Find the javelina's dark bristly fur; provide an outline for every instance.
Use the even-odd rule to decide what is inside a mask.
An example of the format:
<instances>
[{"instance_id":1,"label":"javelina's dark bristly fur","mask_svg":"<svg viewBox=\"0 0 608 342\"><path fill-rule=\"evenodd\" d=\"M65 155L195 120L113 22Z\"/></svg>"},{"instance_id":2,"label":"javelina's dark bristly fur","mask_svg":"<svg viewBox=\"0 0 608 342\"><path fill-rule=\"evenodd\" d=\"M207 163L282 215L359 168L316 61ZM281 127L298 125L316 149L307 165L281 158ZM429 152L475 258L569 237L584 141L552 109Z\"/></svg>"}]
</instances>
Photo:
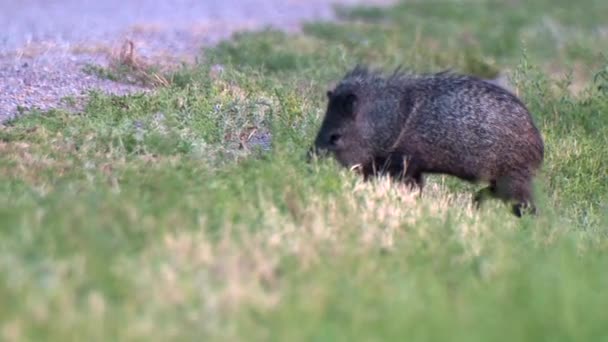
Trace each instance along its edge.
<instances>
[{"instance_id":1,"label":"javelina's dark bristly fur","mask_svg":"<svg viewBox=\"0 0 608 342\"><path fill-rule=\"evenodd\" d=\"M417 74L406 72L400 67L388 75L363 65L356 65L334 89L328 92L328 105L326 114L315 142L315 150L331 152L342 165L349 167L359 164L366 178L381 171L423 187L423 173L440 173L453 175L465 180L486 182L490 185L475 196L477 204L488 195L515 202L512 210L519 215L526 204L533 208L531 188L532 179L542 163L544 152L543 141L525 105L514 95L502 88L471 76L461 75L448 70L432 74Z\"/></svg>"}]
</instances>

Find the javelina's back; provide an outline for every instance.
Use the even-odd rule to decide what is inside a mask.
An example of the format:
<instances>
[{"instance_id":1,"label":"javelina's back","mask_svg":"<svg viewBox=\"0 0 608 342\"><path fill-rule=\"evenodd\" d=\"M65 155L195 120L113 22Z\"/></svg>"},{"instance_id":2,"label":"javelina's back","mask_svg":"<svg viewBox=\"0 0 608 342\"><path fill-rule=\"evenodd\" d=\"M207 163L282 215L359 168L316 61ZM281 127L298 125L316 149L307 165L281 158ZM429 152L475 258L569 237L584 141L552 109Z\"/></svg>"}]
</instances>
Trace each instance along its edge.
<instances>
[{"instance_id":1,"label":"javelina's back","mask_svg":"<svg viewBox=\"0 0 608 342\"><path fill-rule=\"evenodd\" d=\"M513 95L499 87L475 78L444 73L415 79L401 79L404 98L414 95L413 109L409 113L401 128L401 134L394 148L405 154L418 156L426 172L448 173L467 180L491 181L515 173L531 174L541 165L543 157L543 142L525 106Z\"/></svg>"}]
</instances>

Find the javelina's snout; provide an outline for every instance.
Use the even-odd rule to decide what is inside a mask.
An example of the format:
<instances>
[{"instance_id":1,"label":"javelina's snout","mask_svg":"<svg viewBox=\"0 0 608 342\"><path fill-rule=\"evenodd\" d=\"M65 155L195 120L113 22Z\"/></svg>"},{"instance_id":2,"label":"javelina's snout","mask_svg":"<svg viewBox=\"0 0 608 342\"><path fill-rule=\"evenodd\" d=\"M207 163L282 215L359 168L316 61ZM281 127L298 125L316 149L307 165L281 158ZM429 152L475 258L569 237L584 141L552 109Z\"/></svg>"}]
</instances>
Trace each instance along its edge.
<instances>
[{"instance_id":1,"label":"javelina's snout","mask_svg":"<svg viewBox=\"0 0 608 342\"><path fill-rule=\"evenodd\" d=\"M326 157L329 153L337 150L341 141L341 135L336 133L326 134L322 128L315 140L314 145L310 147L307 153L307 162L310 162L314 157L319 158Z\"/></svg>"},{"instance_id":2,"label":"javelina's snout","mask_svg":"<svg viewBox=\"0 0 608 342\"><path fill-rule=\"evenodd\" d=\"M336 151L340 146L342 142L342 135L336 132L325 132L327 129L322 128L320 132L315 141L315 149L320 153L326 153L332 151Z\"/></svg>"}]
</instances>

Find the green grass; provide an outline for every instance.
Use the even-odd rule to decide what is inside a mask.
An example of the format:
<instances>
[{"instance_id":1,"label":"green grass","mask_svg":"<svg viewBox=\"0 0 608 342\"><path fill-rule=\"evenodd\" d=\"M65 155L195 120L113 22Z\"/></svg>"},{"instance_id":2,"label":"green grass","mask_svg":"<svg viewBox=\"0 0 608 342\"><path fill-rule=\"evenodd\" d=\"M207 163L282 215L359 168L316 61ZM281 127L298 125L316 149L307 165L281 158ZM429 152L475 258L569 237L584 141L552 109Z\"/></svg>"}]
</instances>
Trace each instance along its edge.
<instances>
[{"instance_id":1,"label":"green grass","mask_svg":"<svg viewBox=\"0 0 608 342\"><path fill-rule=\"evenodd\" d=\"M577 1L531 1L410 1L392 8L339 8L342 23L307 23L303 33L291 36L271 30L242 34L205 52L205 61L167 76L171 84L150 94L114 97L93 93L83 113L31 113L0 127L0 340L142 340L411 341L608 341L605 315L608 299L608 81L606 77L608 39L603 13L608 13L606 1ZM541 214L536 218L515 219L504 205L490 201L479 212L470 208L471 192L479 188L445 176L431 176L422 197L384 179L367 183L332 162L306 164L303 158L323 114L326 89L358 61L391 68L400 64L418 72L448 68L492 78L501 70L511 77L513 89L528 105L546 140L546 160L536 186ZM251 142L265 132L273 135L270 151ZM223 64L221 73L212 65Z\"/></svg>"}]
</instances>

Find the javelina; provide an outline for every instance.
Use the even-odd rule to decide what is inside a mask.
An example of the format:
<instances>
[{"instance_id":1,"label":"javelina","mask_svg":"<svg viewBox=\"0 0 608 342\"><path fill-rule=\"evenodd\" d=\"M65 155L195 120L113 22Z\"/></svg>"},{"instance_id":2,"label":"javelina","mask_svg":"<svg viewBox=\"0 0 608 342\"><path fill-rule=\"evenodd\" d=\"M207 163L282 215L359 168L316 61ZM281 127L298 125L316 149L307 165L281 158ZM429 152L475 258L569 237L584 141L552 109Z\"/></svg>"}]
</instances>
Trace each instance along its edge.
<instances>
[{"instance_id":1,"label":"javelina","mask_svg":"<svg viewBox=\"0 0 608 342\"><path fill-rule=\"evenodd\" d=\"M325 116L311 152L318 154L330 153L345 167L359 166L365 178L382 171L422 189L424 173L438 173L452 175L471 182L488 182L489 186L479 191L473 198L477 206L487 196L512 202L514 215L521 216L525 207L535 213L530 182L543 162L544 146L541 136L524 104L514 95L500 87L477 78L448 72L420 75L411 75L399 71L387 76L363 66L357 66L345 76L335 89L327 92L328 104Z\"/></svg>"}]
</instances>

